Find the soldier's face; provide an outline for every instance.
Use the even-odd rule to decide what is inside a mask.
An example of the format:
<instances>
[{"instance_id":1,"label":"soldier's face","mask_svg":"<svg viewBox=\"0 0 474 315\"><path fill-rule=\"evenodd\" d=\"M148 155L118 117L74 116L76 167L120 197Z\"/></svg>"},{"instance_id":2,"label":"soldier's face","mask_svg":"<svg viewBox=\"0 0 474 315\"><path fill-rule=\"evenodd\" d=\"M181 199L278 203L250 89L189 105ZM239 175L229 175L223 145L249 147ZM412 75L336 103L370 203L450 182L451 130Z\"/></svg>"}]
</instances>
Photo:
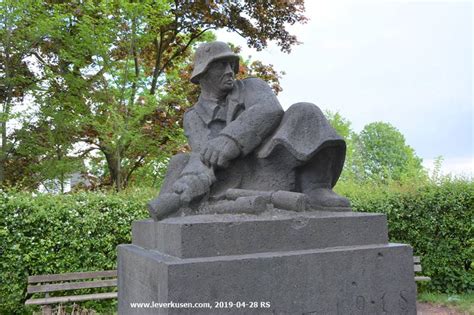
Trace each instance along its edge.
<instances>
[{"instance_id":1,"label":"soldier's face","mask_svg":"<svg viewBox=\"0 0 474 315\"><path fill-rule=\"evenodd\" d=\"M223 92L229 92L234 87L235 77L233 69L233 61L231 60L221 59L223 60L217 60L211 63L208 68L203 78L207 83L211 84L215 88Z\"/></svg>"}]
</instances>

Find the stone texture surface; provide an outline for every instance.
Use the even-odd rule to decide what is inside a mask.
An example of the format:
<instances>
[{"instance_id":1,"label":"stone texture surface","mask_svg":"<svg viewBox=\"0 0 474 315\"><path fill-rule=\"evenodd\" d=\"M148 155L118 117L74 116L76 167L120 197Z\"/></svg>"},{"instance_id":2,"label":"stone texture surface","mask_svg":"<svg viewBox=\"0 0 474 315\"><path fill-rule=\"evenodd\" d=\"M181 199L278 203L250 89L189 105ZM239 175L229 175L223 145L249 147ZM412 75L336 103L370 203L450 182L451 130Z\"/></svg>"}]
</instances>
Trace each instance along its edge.
<instances>
[{"instance_id":1,"label":"stone texture surface","mask_svg":"<svg viewBox=\"0 0 474 315\"><path fill-rule=\"evenodd\" d=\"M150 220L135 222L133 230L133 244L119 246L119 314L416 314L416 287L414 279L412 249L408 245L387 243L387 226L385 216L378 214L343 212L302 212L269 211L259 215L205 215L170 218L157 223ZM131 308L129 303L148 303L152 302L198 303L209 303L214 309L199 309ZM246 303L246 307L215 309L216 302ZM250 302L270 302L270 307L251 309Z\"/></svg>"},{"instance_id":2,"label":"stone texture surface","mask_svg":"<svg viewBox=\"0 0 474 315\"><path fill-rule=\"evenodd\" d=\"M350 201L332 191L340 175L345 159L346 145L344 140L331 125L322 112L315 104L304 102L294 103L285 112L268 83L258 78L248 78L236 81L235 75L239 65L239 59L227 44L220 42L203 43L196 51L191 81L200 85L201 93L197 102L184 115L183 128L192 152L173 156L171 160L158 197L148 203L151 218L158 221L185 209L193 209L195 214L200 207L226 198L226 190L231 189L272 192L281 191L301 193L305 195L311 208L330 210L334 208L343 208L350 211ZM220 207L216 213L229 213L238 210L231 202L229 207ZM294 210L291 205L284 210Z\"/></svg>"},{"instance_id":3,"label":"stone texture surface","mask_svg":"<svg viewBox=\"0 0 474 315\"><path fill-rule=\"evenodd\" d=\"M416 287L414 282L412 252L409 246L398 244L383 244L310 250L262 253L243 255L180 259L141 248L134 245L119 245L119 314L332 314L416 314ZM161 308L145 309L130 309L130 303L170 302L209 302L214 309L165 309ZM247 302L247 308L215 308L216 302ZM248 308L251 302L269 302L269 307L254 309Z\"/></svg>"},{"instance_id":4,"label":"stone texture surface","mask_svg":"<svg viewBox=\"0 0 474 315\"><path fill-rule=\"evenodd\" d=\"M297 213L286 211L267 211L260 216L250 215L205 215L170 218L157 222L150 219L134 222L132 230L132 244L149 249L155 249L162 253L182 258L203 257L244 254L264 252L311 249L343 246L377 244L388 243L386 217L381 214L346 212L325 212L321 211Z\"/></svg>"}]
</instances>

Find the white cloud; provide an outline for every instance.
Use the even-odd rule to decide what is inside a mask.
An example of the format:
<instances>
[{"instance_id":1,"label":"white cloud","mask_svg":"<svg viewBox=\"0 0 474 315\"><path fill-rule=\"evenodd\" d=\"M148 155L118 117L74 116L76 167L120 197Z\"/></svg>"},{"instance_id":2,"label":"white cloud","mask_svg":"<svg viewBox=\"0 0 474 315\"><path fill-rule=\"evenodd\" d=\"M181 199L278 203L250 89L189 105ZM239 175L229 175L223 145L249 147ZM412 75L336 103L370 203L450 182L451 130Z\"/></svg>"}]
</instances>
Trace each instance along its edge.
<instances>
[{"instance_id":1,"label":"white cloud","mask_svg":"<svg viewBox=\"0 0 474 315\"><path fill-rule=\"evenodd\" d=\"M440 155L446 158L443 168L447 172L473 171L470 165L460 161L465 157L474 157L472 89L472 3L460 1L415 1L407 0L347 1L307 1L307 15L310 19L309 24L290 27L290 31L296 34L303 44L294 47L290 55L281 53L276 45L272 44L261 52L246 48L245 41L229 33L224 37L218 31L218 39L236 43L244 47L243 56L251 55L255 58L274 65L277 70L283 70L287 73L281 83L284 91L278 96L284 108L298 101L307 101L315 103L324 109L337 110L353 123L355 131L361 130L365 124L375 121L389 122L401 131L420 157L426 160Z\"/></svg>"},{"instance_id":2,"label":"white cloud","mask_svg":"<svg viewBox=\"0 0 474 315\"><path fill-rule=\"evenodd\" d=\"M441 172L444 176L449 174L459 176L466 176L474 179L474 161L473 157L466 157L464 158L449 158L442 161L441 168ZM428 169L430 173L434 171L435 165L435 159L428 159L423 161L423 166Z\"/></svg>"}]
</instances>

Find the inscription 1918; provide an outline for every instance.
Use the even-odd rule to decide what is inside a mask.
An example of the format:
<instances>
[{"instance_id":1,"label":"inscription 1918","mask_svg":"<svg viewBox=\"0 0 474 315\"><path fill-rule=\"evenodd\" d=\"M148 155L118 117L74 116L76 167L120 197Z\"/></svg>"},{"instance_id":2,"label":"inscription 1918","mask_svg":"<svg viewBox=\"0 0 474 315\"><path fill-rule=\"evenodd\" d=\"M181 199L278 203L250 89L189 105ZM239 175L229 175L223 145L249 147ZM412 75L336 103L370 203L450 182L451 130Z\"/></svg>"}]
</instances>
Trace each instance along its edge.
<instances>
[{"instance_id":1,"label":"inscription 1918","mask_svg":"<svg viewBox=\"0 0 474 315\"><path fill-rule=\"evenodd\" d=\"M392 296L385 292L381 292L380 294L370 296L366 295L358 295L356 292L338 297L337 302L337 314L340 315L352 314L356 315L369 314L408 314L410 309L409 304L409 291L403 290L398 292L398 294L391 294Z\"/></svg>"}]
</instances>

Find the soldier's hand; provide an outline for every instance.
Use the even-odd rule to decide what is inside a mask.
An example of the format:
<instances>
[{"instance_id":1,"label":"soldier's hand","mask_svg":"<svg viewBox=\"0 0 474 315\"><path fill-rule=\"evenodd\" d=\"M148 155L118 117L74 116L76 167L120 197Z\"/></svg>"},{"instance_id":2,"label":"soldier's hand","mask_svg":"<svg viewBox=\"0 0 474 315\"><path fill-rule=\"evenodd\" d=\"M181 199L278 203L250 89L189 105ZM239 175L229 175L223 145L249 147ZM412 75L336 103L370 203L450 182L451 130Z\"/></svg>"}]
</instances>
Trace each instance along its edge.
<instances>
[{"instance_id":1,"label":"soldier's hand","mask_svg":"<svg viewBox=\"0 0 474 315\"><path fill-rule=\"evenodd\" d=\"M201 152L201 160L206 166L215 168L218 167L224 168L228 166L229 162L240 155L240 149L237 143L233 140L225 136L219 136L211 140L210 140Z\"/></svg>"},{"instance_id":2,"label":"soldier's hand","mask_svg":"<svg viewBox=\"0 0 474 315\"><path fill-rule=\"evenodd\" d=\"M180 195L181 202L188 203L198 197L202 196L208 192L211 184L208 177L204 174L197 175L195 174L188 174L190 175L185 175L177 180L174 185L173 188L176 193Z\"/></svg>"}]
</instances>

